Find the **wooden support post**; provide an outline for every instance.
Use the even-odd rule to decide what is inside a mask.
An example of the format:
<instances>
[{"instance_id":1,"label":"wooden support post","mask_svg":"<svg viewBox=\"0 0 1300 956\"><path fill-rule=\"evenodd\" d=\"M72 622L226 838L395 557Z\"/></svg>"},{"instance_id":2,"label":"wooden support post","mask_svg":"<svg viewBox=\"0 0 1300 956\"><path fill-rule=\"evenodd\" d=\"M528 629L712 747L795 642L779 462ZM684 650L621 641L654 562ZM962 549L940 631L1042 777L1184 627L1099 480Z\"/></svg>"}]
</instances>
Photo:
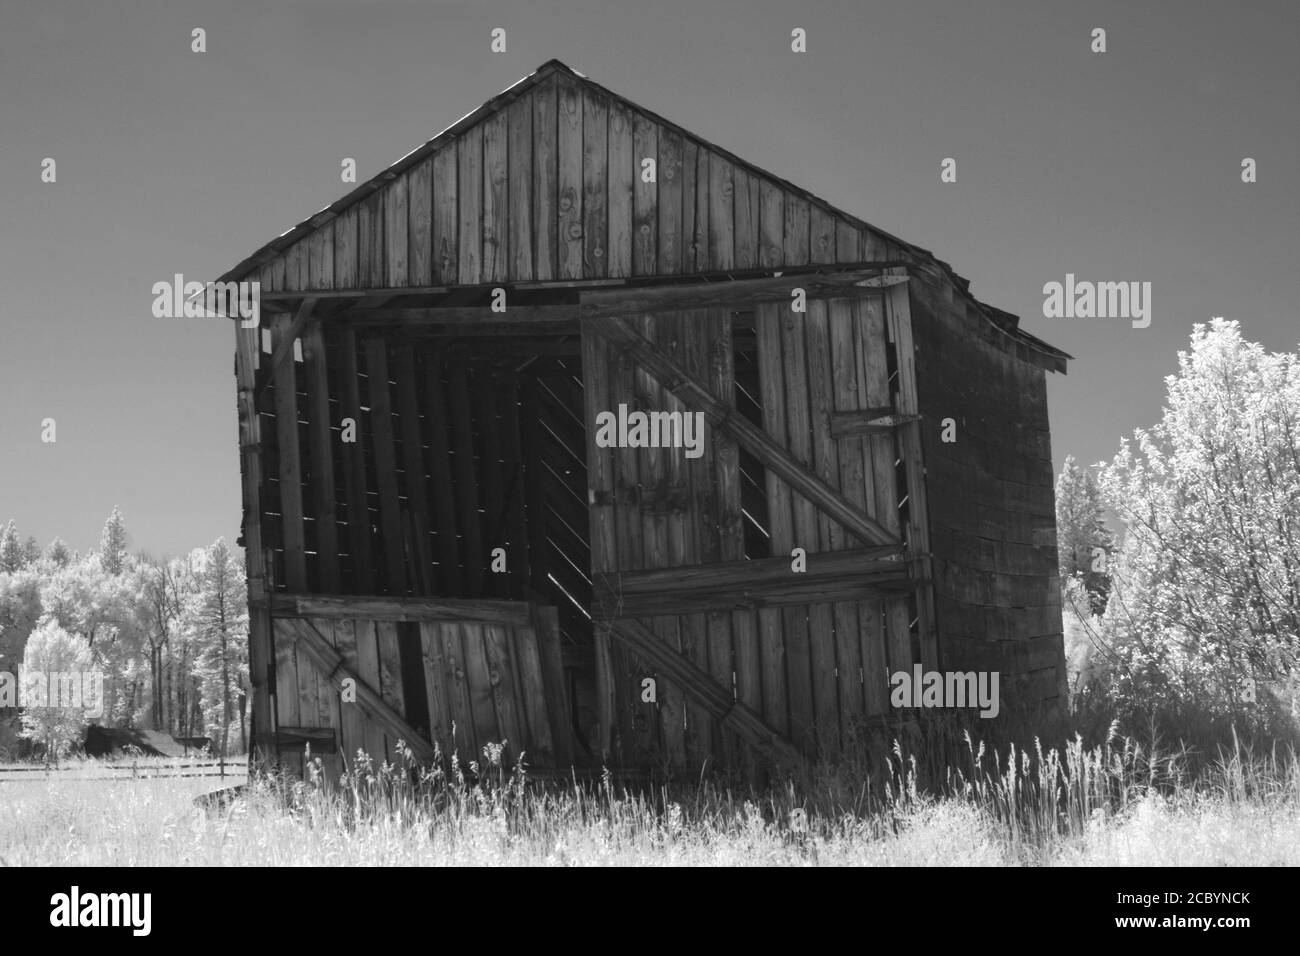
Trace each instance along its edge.
<instances>
[{"instance_id":1,"label":"wooden support post","mask_svg":"<svg viewBox=\"0 0 1300 956\"><path fill-rule=\"evenodd\" d=\"M927 668L939 668L939 662L930 565L928 507L912 333L909 284L898 284L889 289L885 302L889 334L895 345L899 383L898 414L906 420L898 429L900 452L905 464L908 501L908 519L907 538L911 559L910 566L912 575L921 585L917 593L918 626L921 646L921 663Z\"/></svg>"},{"instance_id":2,"label":"wooden support post","mask_svg":"<svg viewBox=\"0 0 1300 956\"><path fill-rule=\"evenodd\" d=\"M587 427L586 434L588 478L591 494L589 513L592 575L597 579L604 572L616 570L616 546L615 509L612 503L598 503L597 494L612 494L615 484L613 455L596 445L594 427ZM615 717L615 682L609 627L593 621L595 681L597 724L596 756L603 761L609 758ZM608 342L596 335L585 331L582 337L585 415L588 422L593 422L597 413L609 407L611 367Z\"/></svg>"},{"instance_id":3,"label":"wooden support post","mask_svg":"<svg viewBox=\"0 0 1300 956\"><path fill-rule=\"evenodd\" d=\"M472 596L479 596L484 592L483 581L487 568L487 559L479 510L478 477L475 469L473 432L475 420L471 410L469 381L463 369L456 369L451 374L447 384L449 395L449 417L452 424L452 446L455 457L456 481L455 489L458 518L461 535L465 588Z\"/></svg>"},{"instance_id":4,"label":"wooden support post","mask_svg":"<svg viewBox=\"0 0 1300 956\"><path fill-rule=\"evenodd\" d=\"M397 389L405 492L409 510L413 516L412 546L408 561L412 570L410 590L416 593L435 593L432 583L432 564L428 539L429 513L425 465L422 449L416 363L412 348L404 344L397 349Z\"/></svg>"},{"instance_id":5,"label":"wooden support post","mask_svg":"<svg viewBox=\"0 0 1300 956\"><path fill-rule=\"evenodd\" d=\"M481 497L480 501L484 514L484 552L486 591L494 596L503 597L508 593L509 571L514 557L507 552L507 574L491 570L493 552L499 548L506 551L507 522L506 493L507 477L504 473L500 420L498 416L495 377L479 373L473 382L471 394L476 414L480 422L480 454L478 474Z\"/></svg>"},{"instance_id":6,"label":"wooden support post","mask_svg":"<svg viewBox=\"0 0 1300 956\"><path fill-rule=\"evenodd\" d=\"M282 533L282 541L284 552L285 582L291 590L307 590L303 517L302 473L299 443L296 370L293 361L281 361L278 365L273 361L271 370L274 377L276 425L278 451ZM287 314L272 315L272 327L276 354L292 354L296 321L292 325Z\"/></svg>"},{"instance_id":7,"label":"wooden support post","mask_svg":"<svg viewBox=\"0 0 1300 956\"><path fill-rule=\"evenodd\" d=\"M547 556L549 550L547 532L546 486L542 461L542 406L541 390L536 380L530 378L521 385L520 431L523 491L526 501L526 528L528 541L529 567L527 587L538 594L550 596L554 591L547 578Z\"/></svg>"},{"instance_id":8,"label":"wooden support post","mask_svg":"<svg viewBox=\"0 0 1300 956\"><path fill-rule=\"evenodd\" d=\"M312 316L316 300L313 296L303 299L291 323L287 324L275 343L267 374L258 388L259 393L267 384L277 379L277 374L286 361L292 356L295 342L302 334Z\"/></svg>"},{"instance_id":9,"label":"wooden support post","mask_svg":"<svg viewBox=\"0 0 1300 956\"><path fill-rule=\"evenodd\" d=\"M372 531L367 495L367 479L364 459L358 353L355 332L345 328L339 333L341 360L341 418L351 422L354 439L342 443L347 506L349 549L353 570L351 586L354 593L370 593L374 590L373 557L371 545Z\"/></svg>"},{"instance_id":10,"label":"wooden support post","mask_svg":"<svg viewBox=\"0 0 1300 956\"><path fill-rule=\"evenodd\" d=\"M303 334L303 348L309 423L309 460L316 538L317 563L321 590L325 593L337 593L339 589L338 539L335 508L334 435L330 418L328 371L324 335L320 323L313 323Z\"/></svg>"},{"instance_id":11,"label":"wooden support post","mask_svg":"<svg viewBox=\"0 0 1300 956\"><path fill-rule=\"evenodd\" d=\"M279 476L281 535L285 584L292 590L303 591L308 589L307 579L303 501L303 479L299 442L299 415L297 401L297 370L292 358L296 320L292 324L288 315L281 313L272 315L272 329L276 352L283 358L277 366L273 359L274 399ZM280 725L301 726L304 713L313 717L317 708L315 680L307 674L300 675L294 647L274 644L277 681L277 720ZM297 773L302 773L302 755L281 753L281 764Z\"/></svg>"},{"instance_id":12,"label":"wooden support post","mask_svg":"<svg viewBox=\"0 0 1300 956\"><path fill-rule=\"evenodd\" d=\"M525 507L526 485L520 416L518 383L507 377L498 386L496 395L500 416L499 421L502 433L502 446L506 518L504 526L509 540L508 568L509 596L518 599L526 595L532 565Z\"/></svg>"},{"instance_id":13,"label":"wooden support post","mask_svg":"<svg viewBox=\"0 0 1300 956\"><path fill-rule=\"evenodd\" d=\"M755 315L762 416L765 431L781 444L785 444L787 411L780 333L781 316L777 305L766 305L758 308ZM790 728L790 699L798 690L791 692L791 675L787 674L787 653L784 624L785 614L778 609L764 609L759 612L763 701L762 713L767 723L782 734ZM788 562L794 544L792 496L789 486L768 470L764 475L772 559Z\"/></svg>"},{"instance_id":14,"label":"wooden support post","mask_svg":"<svg viewBox=\"0 0 1300 956\"><path fill-rule=\"evenodd\" d=\"M426 470L429 476L436 516L439 562L437 580L444 594L458 595L462 592L461 554L458 541L458 515L453 493L454 484L452 476L445 396L442 378L442 359L438 352L429 352L423 358L425 430L428 445Z\"/></svg>"},{"instance_id":15,"label":"wooden support post","mask_svg":"<svg viewBox=\"0 0 1300 956\"><path fill-rule=\"evenodd\" d=\"M260 422L256 407L256 369L260 353L261 327L246 328L236 324L236 368L239 433L243 484L243 532L240 542L245 550L247 591L250 603L249 669L252 692L250 755L250 775L269 772L276 757L274 742L277 729L271 698L275 682L270 609L255 606L269 596L262 538L262 516L260 495L262 472Z\"/></svg>"},{"instance_id":16,"label":"wooden support post","mask_svg":"<svg viewBox=\"0 0 1300 956\"><path fill-rule=\"evenodd\" d=\"M376 335L365 342L376 482L379 490L380 520L385 556L385 583L390 594L401 595L408 591L403 540L403 525L399 495L391 397L387 356L387 340Z\"/></svg>"}]
</instances>

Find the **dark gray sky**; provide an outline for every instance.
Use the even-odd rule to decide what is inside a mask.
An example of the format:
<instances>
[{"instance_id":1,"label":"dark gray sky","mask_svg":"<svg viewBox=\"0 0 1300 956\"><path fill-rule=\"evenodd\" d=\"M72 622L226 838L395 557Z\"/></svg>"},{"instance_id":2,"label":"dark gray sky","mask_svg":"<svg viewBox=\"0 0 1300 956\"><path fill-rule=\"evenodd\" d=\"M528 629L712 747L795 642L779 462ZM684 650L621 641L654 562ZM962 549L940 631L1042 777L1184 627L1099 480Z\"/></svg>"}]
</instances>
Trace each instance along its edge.
<instances>
[{"instance_id":1,"label":"dark gray sky","mask_svg":"<svg viewBox=\"0 0 1300 956\"><path fill-rule=\"evenodd\" d=\"M353 155L365 180L549 58L557 58L616 92L950 262L983 300L1021 315L1024 328L1077 356L1067 377L1049 377L1054 454L1091 462L1113 454L1121 435L1157 419L1165 385L1194 324L1219 314L1240 319L1247 336L1273 350L1296 350L1300 329L1294 286L1297 269L1300 3L950 2L610 0L576 3L175 0L0 0L0 521L13 516L23 531L89 548L112 505L121 505L136 546L171 554L238 532L239 488L231 328L219 319L154 319L150 286L175 274L209 279L352 188L339 182L340 158ZM1070 272L1082 279L1151 281L1154 319L1146 330L1115 320L1042 318L1043 285ZM506 28L508 53L489 53L491 28ZM1108 30L1108 53L1089 52L1091 28ZM957 184L939 182L942 158L957 158ZM790 53L790 30L807 29L808 53ZM1240 160L1257 159L1259 182L1241 183ZM208 52L190 52L190 30L206 28ZM57 420L57 444L40 442L41 419ZM41 183L41 160L56 158L58 183Z\"/></svg>"}]
</instances>

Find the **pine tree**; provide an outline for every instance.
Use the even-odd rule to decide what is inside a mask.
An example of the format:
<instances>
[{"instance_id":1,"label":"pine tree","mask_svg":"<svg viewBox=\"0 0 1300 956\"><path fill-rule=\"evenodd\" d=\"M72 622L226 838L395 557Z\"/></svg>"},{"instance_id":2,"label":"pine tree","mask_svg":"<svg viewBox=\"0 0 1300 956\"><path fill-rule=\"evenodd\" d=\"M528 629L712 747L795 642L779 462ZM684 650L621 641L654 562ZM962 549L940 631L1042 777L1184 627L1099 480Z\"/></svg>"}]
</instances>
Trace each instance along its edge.
<instances>
[{"instance_id":1,"label":"pine tree","mask_svg":"<svg viewBox=\"0 0 1300 956\"><path fill-rule=\"evenodd\" d=\"M117 575L123 572L127 551L127 535L122 515L116 505L105 524L101 537L99 554L101 566L109 575Z\"/></svg>"},{"instance_id":2,"label":"pine tree","mask_svg":"<svg viewBox=\"0 0 1300 956\"><path fill-rule=\"evenodd\" d=\"M30 565L35 563L41 556L41 550L37 541L34 535L29 535L23 546L23 551L24 565Z\"/></svg>"},{"instance_id":3,"label":"pine tree","mask_svg":"<svg viewBox=\"0 0 1300 956\"><path fill-rule=\"evenodd\" d=\"M11 519L0 533L0 573L13 573L21 569L25 564L22 546L13 520Z\"/></svg>"},{"instance_id":4,"label":"pine tree","mask_svg":"<svg viewBox=\"0 0 1300 956\"><path fill-rule=\"evenodd\" d=\"M50 544L45 553L45 557L54 565L61 568L66 567L72 559L72 554L66 543L60 538L56 537Z\"/></svg>"},{"instance_id":5,"label":"pine tree","mask_svg":"<svg viewBox=\"0 0 1300 956\"><path fill-rule=\"evenodd\" d=\"M247 639L248 625L245 584L243 568L220 537L204 554L196 575L197 592L193 594L185 615L185 628L192 636L198 650L194 673L198 679L205 728L221 753L228 753L230 728L235 715L235 700L248 680Z\"/></svg>"},{"instance_id":6,"label":"pine tree","mask_svg":"<svg viewBox=\"0 0 1300 956\"><path fill-rule=\"evenodd\" d=\"M1088 595L1091 613L1100 614L1105 608L1110 588L1109 562L1114 540L1106 525L1100 490L1092 473L1079 467L1072 456L1067 456L1055 487L1059 571L1063 587L1074 578L1081 580Z\"/></svg>"}]
</instances>

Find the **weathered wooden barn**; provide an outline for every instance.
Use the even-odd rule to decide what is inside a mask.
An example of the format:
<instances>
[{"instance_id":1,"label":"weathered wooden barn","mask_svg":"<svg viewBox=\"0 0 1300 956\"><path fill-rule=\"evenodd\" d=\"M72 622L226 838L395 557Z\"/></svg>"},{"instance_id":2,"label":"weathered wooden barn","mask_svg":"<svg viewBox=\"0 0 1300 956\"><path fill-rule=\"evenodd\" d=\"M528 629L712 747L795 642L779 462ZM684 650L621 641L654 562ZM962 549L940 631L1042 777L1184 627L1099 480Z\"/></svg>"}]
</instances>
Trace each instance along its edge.
<instances>
[{"instance_id":1,"label":"weathered wooden barn","mask_svg":"<svg viewBox=\"0 0 1300 956\"><path fill-rule=\"evenodd\" d=\"M717 147L552 60L352 192L255 252L218 281L260 281L262 326L239 329L236 366L250 603L254 736L259 751L294 764L307 744L336 770L359 749L390 758L400 738L421 758L456 749L464 762L495 741L535 766L687 767L790 755L837 756L891 717L888 674L924 669L1000 671L1004 707L1051 707L1065 688L1045 372L1064 371L1068 356L1019 329L1016 317L978 302L947 264ZM703 442L690 449L656 417L648 448L599 440L599 415L703 413Z\"/></svg>"}]
</instances>

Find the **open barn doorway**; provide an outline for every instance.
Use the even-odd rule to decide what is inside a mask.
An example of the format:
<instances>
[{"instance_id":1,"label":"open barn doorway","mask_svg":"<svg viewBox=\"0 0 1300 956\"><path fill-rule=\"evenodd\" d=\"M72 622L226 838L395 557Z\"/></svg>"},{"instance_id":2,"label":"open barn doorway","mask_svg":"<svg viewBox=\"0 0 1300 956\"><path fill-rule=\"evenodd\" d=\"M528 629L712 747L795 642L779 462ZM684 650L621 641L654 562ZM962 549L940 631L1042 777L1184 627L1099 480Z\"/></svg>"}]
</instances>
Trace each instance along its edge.
<instances>
[{"instance_id":1,"label":"open barn doorway","mask_svg":"<svg viewBox=\"0 0 1300 956\"><path fill-rule=\"evenodd\" d=\"M410 351L421 417L419 437L429 479L424 491L427 525L421 538L428 553L417 563L428 570L428 581L415 583L421 591L450 599L526 601L555 608L560 631L568 705L579 750L591 755L596 720L593 661L592 593L582 358L578 334L508 335L459 334L390 340L391 349ZM411 511L421 511L421 503L411 502Z\"/></svg>"},{"instance_id":2,"label":"open barn doorway","mask_svg":"<svg viewBox=\"0 0 1300 956\"><path fill-rule=\"evenodd\" d=\"M400 482L400 513L411 513L418 555L406 566L420 569L411 591L450 599L527 601L555 608L562 643L568 710L580 756L627 767L684 762L683 737L690 717L653 661L629 652L616 640L595 596L619 574L644 568L690 565L710 556L737 560L772 557L764 465L747 450L727 441L722 448L729 464L715 464L715 431L708 425L709 449L697 459L679 448L608 450L599 446L597 418L624 405L630 412L696 414L619 351L602 346L575 323L542 329L516 325L510 332L466 323L388 331L382 349L363 332L357 333L363 394L393 395L394 437L420 443L419 462L400 452L398 466L428 478ZM758 429L762 424L756 320L752 309L661 317L665 348L682 356L691 372L707 379L713 366L727 370L718 380L719 397ZM708 626L699 614L687 621L685 641L669 641L673 651L704 652ZM718 656L718 625L715 620L710 675L723 688L731 687L733 663ZM617 555L606 546L604 561L593 561L593 523L603 522L601 534L621 541ZM642 683L650 675L664 689L665 708L642 700ZM722 535L711 516L724 500L729 531ZM592 452L611 469L604 475L591 474ZM384 538L382 506L373 515L377 537ZM401 421L403 407L414 411L419 429ZM625 382L616 396L600 383ZM389 378L389 389L377 388L380 375ZM372 554L377 570L388 558ZM650 317L631 326L650 328ZM670 601L661 613L676 615ZM376 402L362 412L375 415Z\"/></svg>"}]
</instances>

